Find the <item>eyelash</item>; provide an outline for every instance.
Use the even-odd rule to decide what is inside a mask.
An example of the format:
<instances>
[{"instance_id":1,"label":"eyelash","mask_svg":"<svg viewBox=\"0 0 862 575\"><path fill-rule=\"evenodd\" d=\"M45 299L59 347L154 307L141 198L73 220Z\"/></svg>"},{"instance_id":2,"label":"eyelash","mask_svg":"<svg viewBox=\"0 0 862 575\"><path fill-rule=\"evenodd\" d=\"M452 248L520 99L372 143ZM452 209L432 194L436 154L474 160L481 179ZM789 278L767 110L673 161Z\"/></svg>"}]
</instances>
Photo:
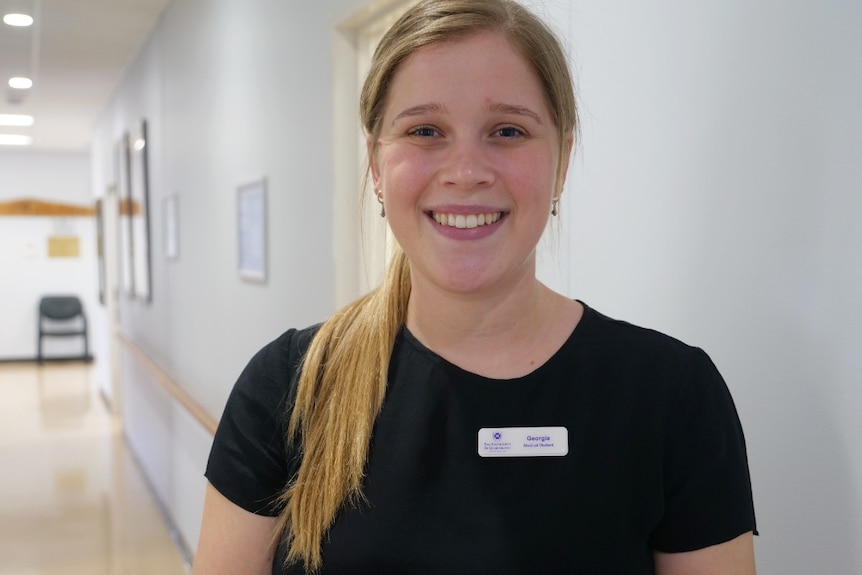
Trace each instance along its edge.
<instances>
[{"instance_id":1,"label":"eyelash","mask_svg":"<svg viewBox=\"0 0 862 575\"><path fill-rule=\"evenodd\" d=\"M525 135L524 131L520 129L513 126L504 126L495 130L495 134L499 135L504 138L509 139L515 137L521 137ZM501 133L505 131L508 132L515 132L509 136L505 136Z\"/></svg>"},{"instance_id":2,"label":"eyelash","mask_svg":"<svg viewBox=\"0 0 862 575\"><path fill-rule=\"evenodd\" d=\"M504 126L494 130L493 134L501 137L505 139L511 139L517 137L521 137L525 135L524 131L513 126ZM437 129L430 126L419 126L412 129L407 133L411 136L416 136L425 138L439 135L439 131ZM510 134L508 135L503 135L504 131Z\"/></svg>"},{"instance_id":3,"label":"eyelash","mask_svg":"<svg viewBox=\"0 0 862 575\"><path fill-rule=\"evenodd\" d=\"M439 135L439 131L431 126L419 126L412 129L407 133L412 136L426 137L430 137L435 135ZM432 133L426 133L428 132L434 132ZM423 133L420 132L427 132Z\"/></svg>"}]
</instances>

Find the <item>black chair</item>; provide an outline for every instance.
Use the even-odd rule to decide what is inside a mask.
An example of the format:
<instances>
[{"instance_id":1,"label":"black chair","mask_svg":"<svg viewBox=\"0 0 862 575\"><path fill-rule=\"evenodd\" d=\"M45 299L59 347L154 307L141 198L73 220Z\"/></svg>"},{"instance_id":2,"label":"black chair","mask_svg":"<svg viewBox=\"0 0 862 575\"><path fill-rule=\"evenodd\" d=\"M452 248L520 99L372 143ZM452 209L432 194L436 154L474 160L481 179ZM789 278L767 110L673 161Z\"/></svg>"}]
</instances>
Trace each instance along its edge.
<instances>
[{"instance_id":1,"label":"black chair","mask_svg":"<svg viewBox=\"0 0 862 575\"><path fill-rule=\"evenodd\" d=\"M38 348L37 359L40 364L44 362L45 358L43 352L43 337L83 337L83 354L80 356L64 357L60 359L81 359L87 361L92 359L89 354L87 319L80 299L75 296L45 296L40 299L39 308L38 331Z\"/></svg>"}]
</instances>

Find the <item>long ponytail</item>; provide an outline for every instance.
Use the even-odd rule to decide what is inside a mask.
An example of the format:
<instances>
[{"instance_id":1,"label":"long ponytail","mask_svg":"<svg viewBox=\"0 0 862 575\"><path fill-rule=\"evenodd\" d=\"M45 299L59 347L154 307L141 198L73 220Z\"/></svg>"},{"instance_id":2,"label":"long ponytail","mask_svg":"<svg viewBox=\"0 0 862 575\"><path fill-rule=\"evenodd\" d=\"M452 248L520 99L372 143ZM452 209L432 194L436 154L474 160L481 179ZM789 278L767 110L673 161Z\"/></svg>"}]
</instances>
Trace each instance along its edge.
<instances>
[{"instance_id":1,"label":"long ponytail","mask_svg":"<svg viewBox=\"0 0 862 575\"><path fill-rule=\"evenodd\" d=\"M280 518L278 533L285 536L288 545L287 562L303 561L310 570L318 570L321 564L321 541L345 502L355 503L362 498L361 489L373 425L382 405L387 384L389 362L396 337L404 321L411 288L408 262L401 248L396 248L383 283L380 287L342 309L323 324L313 339L303 361L298 381L295 401L287 432L288 443L301 450L302 459L295 479L282 496L283 511Z\"/></svg>"}]
</instances>

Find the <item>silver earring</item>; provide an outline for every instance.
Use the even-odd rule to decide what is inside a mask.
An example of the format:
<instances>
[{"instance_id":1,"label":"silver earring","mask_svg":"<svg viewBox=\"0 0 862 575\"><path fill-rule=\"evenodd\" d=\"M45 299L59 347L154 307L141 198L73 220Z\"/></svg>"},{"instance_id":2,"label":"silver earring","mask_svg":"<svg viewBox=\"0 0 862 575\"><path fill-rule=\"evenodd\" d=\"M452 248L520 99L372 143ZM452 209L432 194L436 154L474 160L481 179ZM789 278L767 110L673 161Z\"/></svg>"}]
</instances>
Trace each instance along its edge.
<instances>
[{"instance_id":1,"label":"silver earring","mask_svg":"<svg viewBox=\"0 0 862 575\"><path fill-rule=\"evenodd\" d=\"M557 196L553 198L552 202L551 215L553 216L557 216L559 212L559 196Z\"/></svg>"},{"instance_id":2,"label":"silver earring","mask_svg":"<svg viewBox=\"0 0 862 575\"><path fill-rule=\"evenodd\" d=\"M383 202L383 197L382 190L378 190L376 193L377 200L381 206L380 215L381 218L385 218L386 215L385 206Z\"/></svg>"}]
</instances>

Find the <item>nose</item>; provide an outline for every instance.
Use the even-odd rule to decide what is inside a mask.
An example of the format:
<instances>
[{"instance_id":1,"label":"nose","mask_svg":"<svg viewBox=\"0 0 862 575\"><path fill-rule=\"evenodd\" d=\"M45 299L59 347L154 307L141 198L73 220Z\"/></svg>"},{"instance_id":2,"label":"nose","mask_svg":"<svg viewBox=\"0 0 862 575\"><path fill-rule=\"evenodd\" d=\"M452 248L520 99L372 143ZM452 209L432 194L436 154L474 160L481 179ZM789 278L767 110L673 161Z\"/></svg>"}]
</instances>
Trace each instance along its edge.
<instances>
[{"instance_id":1,"label":"nose","mask_svg":"<svg viewBox=\"0 0 862 575\"><path fill-rule=\"evenodd\" d=\"M455 141L448 150L443 168L440 173L443 185L452 186L465 190L471 190L475 188L489 186L494 180L494 170L481 141L466 138L462 138Z\"/></svg>"}]
</instances>

